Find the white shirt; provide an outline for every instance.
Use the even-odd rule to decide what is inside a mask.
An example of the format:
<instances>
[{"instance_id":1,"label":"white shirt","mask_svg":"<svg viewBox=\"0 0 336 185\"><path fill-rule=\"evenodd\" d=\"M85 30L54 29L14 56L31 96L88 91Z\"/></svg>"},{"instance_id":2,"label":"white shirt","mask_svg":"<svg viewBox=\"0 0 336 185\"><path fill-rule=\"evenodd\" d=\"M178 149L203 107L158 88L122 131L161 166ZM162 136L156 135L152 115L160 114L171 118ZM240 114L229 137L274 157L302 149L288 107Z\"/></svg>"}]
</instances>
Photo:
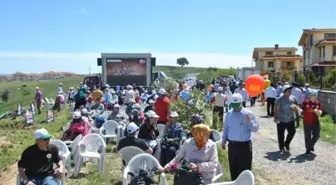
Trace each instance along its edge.
<instances>
[{"instance_id":1,"label":"white shirt","mask_svg":"<svg viewBox=\"0 0 336 185\"><path fill-rule=\"evenodd\" d=\"M226 99L227 99L225 103L227 105L229 105L231 102L232 96L232 92L230 90L226 90L225 93Z\"/></svg>"},{"instance_id":2,"label":"white shirt","mask_svg":"<svg viewBox=\"0 0 336 185\"><path fill-rule=\"evenodd\" d=\"M224 107L225 103L225 99L226 99L225 95L222 93L216 93L215 95L214 93L215 102L215 106L222 107Z\"/></svg>"},{"instance_id":3,"label":"white shirt","mask_svg":"<svg viewBox=\"0 0 336 185\"><path fill-rule=\"evenodd\" d=\"M271 86L267 88L265 94L266 98L277 98L277 92L275 88Z\"/></svg>"},{"instance_id":4,"label":"white shirt","mask_svg":"<svg viewBox=\"0 0 336 185\"><path fill-rule=\"evenodd\" d=\"M135 101L136 94L134 90L128 90L127 92L126 90L125 99L125 103L130 103L132 99L133 101L134 99L134 103Z\"/></svg>"}]
</instances>

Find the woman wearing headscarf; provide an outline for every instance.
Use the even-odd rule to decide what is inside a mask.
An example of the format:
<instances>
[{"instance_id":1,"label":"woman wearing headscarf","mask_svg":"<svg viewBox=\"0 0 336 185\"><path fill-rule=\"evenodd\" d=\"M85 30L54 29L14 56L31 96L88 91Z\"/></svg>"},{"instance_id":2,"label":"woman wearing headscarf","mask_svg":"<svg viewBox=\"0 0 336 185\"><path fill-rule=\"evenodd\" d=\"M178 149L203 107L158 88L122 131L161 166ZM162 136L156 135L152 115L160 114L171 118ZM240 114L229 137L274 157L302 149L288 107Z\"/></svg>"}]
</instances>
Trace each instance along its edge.
<instances>
[{"instance_id":1,"label":"woman wearing headscarf","mask_svg":"<svg viewBox=\"0 0 336 185\"><path fill-rule=\"evenodd\" d=\"M180 147L180 143L185 140L185 133L184 133L182 124L178 121L179 116L177 112L171 112L170 115L170 122L167 122L164 132L165 133L161 144L161 150L162 148L161 157L161 165L165 165L175 157L177 151Z\"/></svg>"},{"instance_id":2,"label":"woman wearing headscarf","mask_svg":"<svg viewBox=\"0 0 336 185\"><path fill-rule=\"evenodd\" d=\"M77 136L81 134L83 136L87 135L89 132L89 124L86 119L83 119L80 111L75 111L72 116L73 119L68 130L64 133L63 138L63 140L70 140L70 141L74 140Z\"/></svg>"},{"instance_id":3,"label":"woman wearing headscarf","mask_svg":"<svg viewBox=\"0 0 336 185\"><path fill-rule=\"evenodd\" d=\"M153 149L153 153L155 153L155 149L157 145L157 140L156 140L159 135L159 132L157 126L159 116L153 111L149 111L146 116L148 116L147 117L144 123L140 127L138 135L138 138L142 139Z\"/></svg>"},{"instance_id":4,"label":"woman wearing headscarf","mask_svg":"<svg viewBox=\"0 0 336 185\"><path fill-rule=\"evenodd\" d=\"M83 105L85 106L86 105L87 91L85 87L82 87L82 89L81 87L77 93L74 98L75 98L75 108L74 108L75 110L79 109L80 106Z\"/></svg>"},{"instance_id":5,"label":"woman wearing headscarf","mask_svg":"<svg viewBox=\"0 0 336 185\"><path fill-rule=\"evenodd\" d=\"M183 163L186 163L188 167L198 171L202 174L205 184L210 184L213 177L215 176L218 163L217 148L216 144L213 141L209 140L210 132L211 134L211 129L207 125L203 124L197 124L192 127L193 138L187 139L182 146L179 152L173 160L171 160L163 169L162 167L158 169L158 172L167 172L172 171L173 164L180 163L184 159Z\"/></svg>"}]
</instances>

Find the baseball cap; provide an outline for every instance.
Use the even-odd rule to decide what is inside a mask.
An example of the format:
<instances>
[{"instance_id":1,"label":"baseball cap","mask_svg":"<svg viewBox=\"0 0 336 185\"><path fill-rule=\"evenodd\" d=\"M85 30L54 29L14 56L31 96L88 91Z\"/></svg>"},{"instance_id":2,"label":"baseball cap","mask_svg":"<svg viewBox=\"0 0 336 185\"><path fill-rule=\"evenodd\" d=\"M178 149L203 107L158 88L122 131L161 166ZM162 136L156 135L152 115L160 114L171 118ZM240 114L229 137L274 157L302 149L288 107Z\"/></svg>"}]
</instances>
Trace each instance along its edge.
<instances>
[{"instance_id":1,"label":"baseball cap","mask_svg":"<svg viewBox=\"0 0 336 185\"><path fill-rule=\"evenodd\" d=\"M140 109L142 107L137 103L133 105L132 108L135 109Z\"/></svg>"},{"instance_id":2,"label":"baseball cap","mask_svg":"<svg viewBox=\"0 0 336 185\"><path fill-rule=\"evenodd\" d=\"M161 88L158 93L160 95L165 95L166 94L166 90L162 88Z\"/></svg>"},{"instance_id":3,"label":"baseball cap","mask_svg":"<svg viewBox=\"0 0 336 185\"><path fill-rule=\"evenodd\" d=\"M127 127L127 133L131 134L137 131L138 131L139 127L133 122L132 122L128 124Z\"/></svg>"},{"instance_id":4,"label":"baseball cap","mask_svg":"<svg viewBox=\"0 0 336 185\"><path fill-rule=\"evenodd\" d=\"M179 117L178 113L174 111L170 113L170 117Z\"/></svg>"},{"instance_id":5,"label":"baseball cap","mask_svg":"<svg viewBox=\"0 0 336 185\"><path fill-rule=\"evenodd\" d=\"M305 85L305 87L309 87L309 83L305 83L304 87Z\"/></svg>"},{"instance_id":6,"label":"baseball cap","mask_svg":"<svg viewBox=\"0 0 336 185\"><path fill-rule=\"evenodd\" d=\"M46 129L42 128L43 129L39 129L35 131L34 136L35 139L47 139L52 137L52 135L48 133L48 131Z\"/></svg>"},{"instance_id":7,"label":"baseball cap","mask_svg":"<svg viewBox=\"0 0 336 185\"><path fill-rule=\"evenodd\" d=\"M120 105L119 104L115 104L114 107L115 108L120 108Z\"/></svg>"},{"instance_id":8,"label":"baseball cap","mask_svg":"<svg viewBox=\"0 0 336 185\"><path fill-rule=\"evenodd\" d=\"M153 111L151 110L147 112L147 117L150 118L159 118L159 116Z\"/></svg>"},{"instance_id":9,"label":"baseball cap","mask_svg":"<svg viewBox=\"0 0 336 185\"><path fill-rule=\"evenodd\" d=\"M218 92L223 92L223 88L222 87L218 87Z\"/></svg>"},{"instance_id":10,"label":"baseball cap","mask_svg":"<svg viewBox=\"0 0 336 185\"><path fill-rule=\"evenodd\" d=\"M317 96L318 92L315 90L311 90L307 93L309 93L309 95Z\"/></svg>"},{"instance_id":11,"label":"baseball cap","mask_svg":"<svg viewBox=\"0 0 336 185\"><path fill-rule=\"evenodd\" d=\"M79 119L81 116L81 112L79 111L75 111L72 116L73 119Z\"/></svg>"},{"instance_id":12,"label":"baseball cap","mask_svg":"<svg viewBox=\"0 0 336 185\"><path fill-rule=\"evenodd\" d=\"M154 103L153 99L149 99L151 100L148 100L149 105L150 104Z\"/></svg>"},{"instance_id":13,"label":"baseball cap","mask_svg":"<svg viewBox=\"0 0 336 185\"><path fill-rule=\"evenodd\" d=\"M291 89L294 88L290 85L284 85L283 88L283 92L288 91L286 90Z\"/></svg>"},{"instance_id":14,"label":"baseball cap","mask_svg":"<svg viewBox=\"0 0 336 185\"><path fill-rule=\"evenodd\" d=\"M232 108L237 108L241 107L243 100L242 96L240 94L236 93L235 92L232 96L232 100L231 104L230 104Z\"/></svg>"},{"instance_id":15,"label":"baseball cap","mask_svg":"<svg viewBox=\"0 0 336 185\"><path fill-rule=\"evenodd\" d=\"M89 112L85 107L83 110L82 108L81 114L86 115L90 114L89 113Z\"/></svg>"}]
</instances>

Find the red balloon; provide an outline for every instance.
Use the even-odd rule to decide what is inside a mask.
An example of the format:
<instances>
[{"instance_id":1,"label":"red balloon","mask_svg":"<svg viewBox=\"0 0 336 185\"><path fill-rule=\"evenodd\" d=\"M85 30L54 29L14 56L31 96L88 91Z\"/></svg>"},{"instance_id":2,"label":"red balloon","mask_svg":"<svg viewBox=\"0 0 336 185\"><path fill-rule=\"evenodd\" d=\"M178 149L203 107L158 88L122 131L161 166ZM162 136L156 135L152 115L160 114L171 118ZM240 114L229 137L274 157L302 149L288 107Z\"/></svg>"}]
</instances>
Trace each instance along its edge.
<instances>
[{"instance_id":1,"label":"red balloon","mask_svg":"<svg viewBox=\"0 0 336 185\"><path fill-rule=\"evenodd\" d=\"M263 92L265 86L265 82L263 78L259 75L253 74L255 75L250 75L245 81L245 88L249 95L252 97L258 96L259 94Z\"/></svg>"}]
</instances>

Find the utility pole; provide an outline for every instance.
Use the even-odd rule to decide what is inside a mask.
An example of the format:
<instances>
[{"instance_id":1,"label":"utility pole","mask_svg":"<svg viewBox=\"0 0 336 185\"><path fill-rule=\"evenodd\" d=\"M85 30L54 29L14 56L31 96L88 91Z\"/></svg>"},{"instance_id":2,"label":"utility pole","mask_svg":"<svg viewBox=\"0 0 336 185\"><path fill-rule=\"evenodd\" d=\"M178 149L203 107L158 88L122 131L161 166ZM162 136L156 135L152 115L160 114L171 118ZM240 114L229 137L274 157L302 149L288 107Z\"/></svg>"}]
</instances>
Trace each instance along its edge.
<instances>
[{"instance_id":1,"label":"utility pole","mask_svg":"<svg viewBox=\"0 0 336 185\"><path fill-rule=\"evenodd\" d=\"M91 75L91 65L89 68L89 75Z\"/></svg>"}]
</instances>

